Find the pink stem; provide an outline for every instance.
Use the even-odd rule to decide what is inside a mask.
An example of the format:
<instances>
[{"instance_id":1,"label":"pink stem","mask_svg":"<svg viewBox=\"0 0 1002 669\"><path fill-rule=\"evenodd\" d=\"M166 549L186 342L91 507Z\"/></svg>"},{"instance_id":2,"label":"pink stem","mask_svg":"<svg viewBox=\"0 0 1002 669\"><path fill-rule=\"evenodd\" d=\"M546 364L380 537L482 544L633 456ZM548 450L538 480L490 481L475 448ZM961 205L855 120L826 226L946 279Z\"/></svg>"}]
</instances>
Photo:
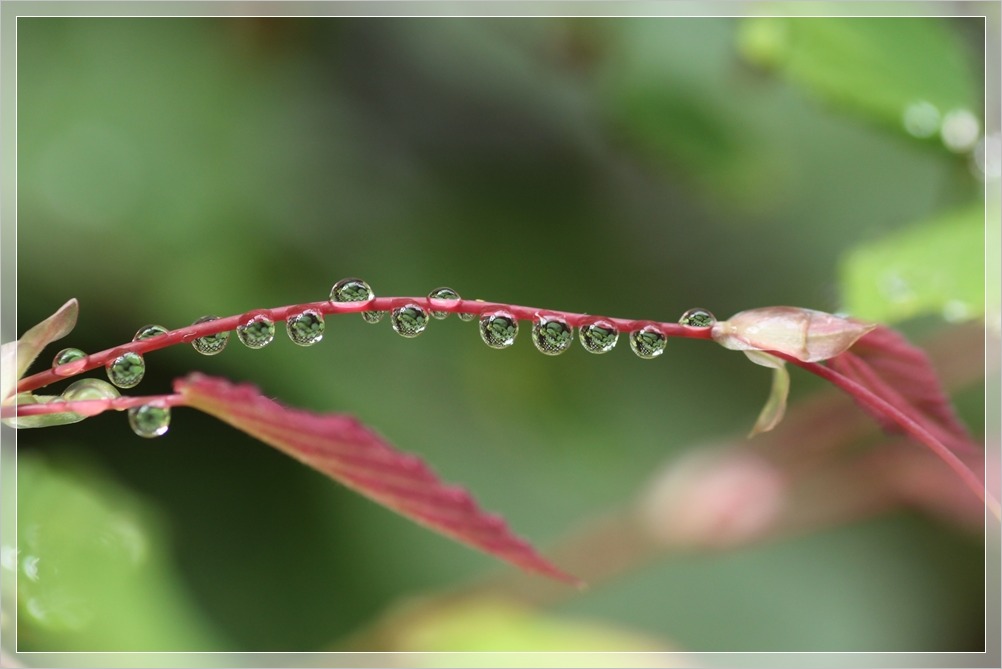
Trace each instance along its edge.
<instances>
[{"instance_id":1,"label":"pink stem","mask_svg":"<svg viewBox=\"0 0 1002 669\"><path fill-rule=\"evenodd\" d=\"M199 338L233 330L253 315L264 315L275 322L283 321L307 309L315 310L325 315L374 311L387 311L409 304L415 304L427 310L479 315L487 311L505 310L520 320L530 320L541 314L563 317L571 326L578 327L599 319L609 322L620 332L630 332L647 325L655 325L665 336L699 339L711 339L711 328L684 326L674 323L604 317L523 306L473 300L460 300L455 304L443 306L441 301L432 302L428 297L385 297L362 303L323 301L256 310L173 330L161 335L115 347L25 378L18 383L17 392L29 392L58 381L105 365L126 352L145 353L182 343L189 343Z\"/></svg>"},{"instance_id":2,"label":"pink stem","mask_svg":"<svg viewBox=\"0 0 1002 669\"><path fill-rule=\"evenodd\" d=\"M153 404L162 407L187 406L187 402L183 396L179 394L162 395L67 401L55 401L44 403L13 405L6 405L0 408L0 417L7 418L58 413L71 412L90 417L109 410L122 411L133 407Z\"/></svg>"},{"instance_id":3,"label":"pink stem","mask_svg":"<svg viewBox=\"0 0 1002 669\"><path fill-rule=\"evenodd\" d=\"M832 383L865 405L882 414L897 424L908 434L921 443L927 446L955 472L969 489L976 494L996 518L1002 521L1002 509L998 500L986 491L984 482L955 454L922 425L897 408L862 385L826 366L816 363L804 362L785 354L773 352L772 353Z\"/></svg>"}]
</instances>

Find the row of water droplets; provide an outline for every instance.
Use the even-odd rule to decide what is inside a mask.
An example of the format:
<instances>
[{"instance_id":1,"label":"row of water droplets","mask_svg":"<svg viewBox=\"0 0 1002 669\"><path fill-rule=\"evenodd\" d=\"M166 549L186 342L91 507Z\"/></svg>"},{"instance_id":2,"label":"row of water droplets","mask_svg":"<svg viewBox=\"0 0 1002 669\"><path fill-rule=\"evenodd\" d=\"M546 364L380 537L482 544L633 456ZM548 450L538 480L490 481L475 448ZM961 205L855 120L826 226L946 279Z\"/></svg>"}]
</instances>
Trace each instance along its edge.
<instances>
[{"instance_id":1,"label":"row of water droplets","mask_svg":"<svg viewBox=\"0 0 1002 669\"><path fill-rule=\"evenodd\" d=\"M60 398L68 401L88 399L109 399L120 396L117 388L133 388L143 379L146 365L141 354L128 351L116 356L105 366L110 383L97 379L82 379L68 386ZM430 318L443 320L462 299L456 290L442 286L429 293L430 310L416 303L407 303L389 311L390 322L394 331L407 338L417 337L426 329ZM534 346L545 355L559 355L573 345L574 329L561 315L541 313L533 319L531 336ZM479 327L481 338L490 348L503 349L513 346L519 330L518 319L508 310L501 308L480 313ZM291 342L301 346L310 346L322 341L325 329L324 315L317 309L304 308L286 316L286 330ZM271 343L275 336L276 324L264 310L246 313L235 329L238 340L248 348L261 349ZM154 437L166 434L170 420L170 408L149 404L128 409L130 426L139 436ZM578 337L584 349L593 354L607 353L615 347L620 333L613 323L600 317L579 328ZM647 324L629 333L630 348L642 359L655 359L664 352L668 338L657 325ZM368 283L353 277L340 280L332 287L329 298L332 303L369 303L376 297ZM191 340L192 348L204 355L215 355L223 351L228 343L231 332L224 331ZM681 325L703 328L713 326L717 321L709 311L696 307L685 312L679 320ZM86 358L86 354L78 349L68 348L58 352L53 361L53 368ZM168 328L152 324L140 328L133 337L133 342L167 334ZM388 313L383 311L365 311L360 314L366 323L380 323ZM219 320L217 316L202 316L193 325ZM457 313L461 321L473 321L477 314Z\"/></svg>"}]
</instances>

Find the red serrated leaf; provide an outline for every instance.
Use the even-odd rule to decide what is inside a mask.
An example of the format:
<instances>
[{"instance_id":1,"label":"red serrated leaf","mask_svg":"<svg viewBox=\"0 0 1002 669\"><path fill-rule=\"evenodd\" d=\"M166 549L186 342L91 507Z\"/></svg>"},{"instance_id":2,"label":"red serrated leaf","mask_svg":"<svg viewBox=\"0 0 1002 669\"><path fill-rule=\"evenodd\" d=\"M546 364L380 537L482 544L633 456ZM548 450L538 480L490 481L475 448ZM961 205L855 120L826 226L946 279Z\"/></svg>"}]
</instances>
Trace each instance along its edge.
<instances>
[{"instance_id":1,"label":"red serrated leaf","mask_svg":"<svg viewBox=\"0 0 1002 669\"><path fill-rule=\"evenodd\" d=\"M925 352L911 344L896 330L880 326L860 338L849 351L829 360L828 364L835 370L862 385L922 425L953 451L970 452L974 450L970 435L962 423L958 420L950 403L942 388L937 374ZM897 430L897 424L886 416L872 411L863 405L886 429Z\"/></svg>"},{"instance_id":2,"label":"red serrated leaf","mask_svg":"<svg viewBox=\"0 0 1002 669\"><path fill-rule=\"evenodd\" d=\"M320 414L284 406L263 396L256 387L196 373L174 382L175 391L182 395L187 405L203 411L268 444L369 498L427 527L530 571L575 584L581 583L548 562L525 541L511 533L503 518L483 512L465 489L445 484L416 456L398 451L353 417L333 414Z\"/></svg>"}]
</instances>

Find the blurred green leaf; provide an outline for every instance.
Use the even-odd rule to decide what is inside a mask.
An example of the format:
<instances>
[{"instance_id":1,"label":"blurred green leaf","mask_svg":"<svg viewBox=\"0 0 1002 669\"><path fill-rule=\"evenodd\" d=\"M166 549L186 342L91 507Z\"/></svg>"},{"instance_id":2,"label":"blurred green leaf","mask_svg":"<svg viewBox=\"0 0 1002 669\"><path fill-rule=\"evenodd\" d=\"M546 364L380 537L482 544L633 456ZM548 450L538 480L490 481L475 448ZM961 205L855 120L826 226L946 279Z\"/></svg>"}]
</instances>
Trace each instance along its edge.
<instances>
[{"instance_id":1,"label":"blurred green leaf","mask_svg":"<svg viewBox=\"0 0 1002 669\"><path fill-rule=\"evenodd\" d=\"M984 210L978 205L949 213L890 235L878 241L857 247L844 258L841 264L841 286L845 310L859 318L885 322L893 322L924 314L941 314L946 320L959 321L982 316L984 308Z\"/></svg>"},{"instance_id":2,"label":"blurred green leaf","mask_svg":"<svg viewBox=\"0 0 1002 669\"><path fill-rule=\"evenodd\" d=\"M125 651L214 649L211 633L199 621L200 616L192 609L163 558L163 528L138 499L109 480L97 469L74 462L58 467L36 456L22 456L18 462L18 543L15 553L5 548L4 569L16 570L18 587L19 635L22 650Z\"/></svg>"},{"instance_id":3,"label":"blurred green leaf","mask_svg":"<svg viewBox=\"0 0 1002 669\"><path fill-rule=\"evenodd\" d=\"M509 599L493 596L482 596L443 605L419 607L391 619L388 627L392 649L422 652L542 652L555 651L594 652L601 651L638 651L654 652L671 650L666 643L636 633L602 623L566 619L539 612Z\"/></svg>"},{"instance_id":4,"label":"blurred green leaf","mask_svg":"<svg viewBox=\"0 0 1002 669\"><path fill-rule=\"evenodd\" d=\"M742 23L738 36L738 49L751 62L776 71L793 82L804 86L830 102L849 107L873 119L903 128L906 110L923 102L936 108L914 107L919 111L930 108L937 129L939 116L956 109L975 109L979 107L979 90L959 38L946 21L938 18L811 18L769 17L748 19Z\"/></svg>"}]
</instances>

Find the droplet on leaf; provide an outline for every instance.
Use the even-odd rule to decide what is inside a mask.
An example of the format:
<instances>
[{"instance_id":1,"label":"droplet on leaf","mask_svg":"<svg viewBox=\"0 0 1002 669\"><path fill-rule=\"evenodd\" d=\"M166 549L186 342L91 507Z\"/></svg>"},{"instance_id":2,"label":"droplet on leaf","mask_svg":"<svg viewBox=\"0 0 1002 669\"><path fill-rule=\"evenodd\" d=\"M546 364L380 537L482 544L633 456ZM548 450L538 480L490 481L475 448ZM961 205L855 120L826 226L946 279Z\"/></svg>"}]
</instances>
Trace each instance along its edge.
<instances>
[{"instance_id":1,"label":"droplet on leaf","mask_svg":"<svg viewBox=\"0 0 1002 669\"><path fill-rule=\"evenodd\" d=\"M218 333L197 338L191 342L194 349L198 352L204 355L215 355L224 350L228 342L229 335L229 331L224 331ZM219 319L215 316L208 315L195 320L194 325L210 322Z\"/></svg>"},{"instance_id":2,"label":"droplet on leaf","mask_svg":"<svg viewBox=\"0 0 1002 669\"><path fill-rule=\"evenodd\" d=\"M391 313L391 324L394 331L404 337L411 338L418 336L426 329L428 321L428 313L422 308L415 304L407 304L407 305L393 309Z\"/></svg>"},{"instance_id":3,"label":"droplet on leaf","mask_svg":"<svg viewBox=\"0 0 1002 669\"><path fill-rule=\"evenodd\" d=\"M557 355L569 349L573 342L573 329L562 317L542 315L534 319L531 335L533 343L540 352L549 355Z\"/></svg>"},{"instance_id":4,"label":"droplet on leaf","mask_svg":"<svg viewBox=\"0 0 1002 669\"><path fill-rule=\"evenodd\" d=\"M619 333L613 324L607 321L602 320L598 320L581 327L579 331L579 338L583 347L589 352L595 354L602 354L611 351L616 345L618 341Z\"/></svg>"},{"instance_id":5,"label":"droplet on leaf","mask_svg":"<svg viewBox=\"0 0 1002 669\"><path fill-rule=\"evenodd\" d=\"M428 296L432 306L441 308L446 307L453 307L457 305L461 299L459 294L453 289L446 287L440 287L431 291ZM429 314L434 318L440 320L445 319L449 314L449 312L432 310Z\"/></svg>"},{"instance_id":6,"label":"droplet on leaf","mask_svg":"<svg viewBox=\"0 0 1002 669\"><path fill-rule=\"evenodd\" d=\"M273 341L275 332L275 324L265 313L247 314L242 321L236 328L237 339L250 349L260 349Z\"/></svg>"},{"instance_id":7,"label":"droplet on leaf","mask_svg":"<svg viewBox=\"0 0 1002 669\"><path fill-rule=\"evenodd\" d=\"M705 328L706 327L712 327L717 321L713 314L708 310L701 308L692 308L683 313L679 320L679 324L684 326Z\"/></svg>"},{"instance_id":8,"label":"droplet on leaf","mask_svg":"<svg viewBox=\"0 0 1002 669\"><path fill-rule=\"evenodd\" d=\"M482 339L490 348L503 349L512 346L518 333L518 320L510 313L503 310L499 310L482 314L480 320L480 332Z\"/></svg>"},{"instance_id":9,"label":"droplet on leaf","mask_svg":"<svg viewBox=\"0 0 1002 669\"><path fill-rule=\"evenodd\" d=\"M313 309L308 309L290 316L286 319L286 327L289 338L294 343L301 346L311 346L321 341L324 335L325 327L324 317L320 312Z\"/></svg>"},{"instance_id":10,"label":"droplet on leaf","mask_svg":"<svg viewBox=\"0 0 1002 669\"><path fill-rule=\"evenodd\" d=\"M170 408L157 406L153 404L149 404L136 407L128 408L128 417L129 425L136 434L142 437L151 438L161 436L168 431L171 415Z\"/></svg>"},{"instance_id":11,"label":"droplet on leaf","mask_svg":"<svg viewBox=\"0 0 1002 669\"><path fill-rule=\"evenodd\" d=\"M630 344L631 348L637 356L643 359L653 359L659 357L664 352L667 341L666 335L653 325L647 325L638 330L631 332L629 336Z\"/></svg>"},{"instance_id":12,"label":"droplet on leaf","mask_svg":"<svg viewBox=\"0 0 1002 669\"><path fill-rule=\"evenodd\" d=\"M130 388L136 386L143 378L145 371L145 363L143 358L140 354L133 352L125 352L106 364L106 372L111 383L120 388Z\"/></svg>"}]
</instances>

